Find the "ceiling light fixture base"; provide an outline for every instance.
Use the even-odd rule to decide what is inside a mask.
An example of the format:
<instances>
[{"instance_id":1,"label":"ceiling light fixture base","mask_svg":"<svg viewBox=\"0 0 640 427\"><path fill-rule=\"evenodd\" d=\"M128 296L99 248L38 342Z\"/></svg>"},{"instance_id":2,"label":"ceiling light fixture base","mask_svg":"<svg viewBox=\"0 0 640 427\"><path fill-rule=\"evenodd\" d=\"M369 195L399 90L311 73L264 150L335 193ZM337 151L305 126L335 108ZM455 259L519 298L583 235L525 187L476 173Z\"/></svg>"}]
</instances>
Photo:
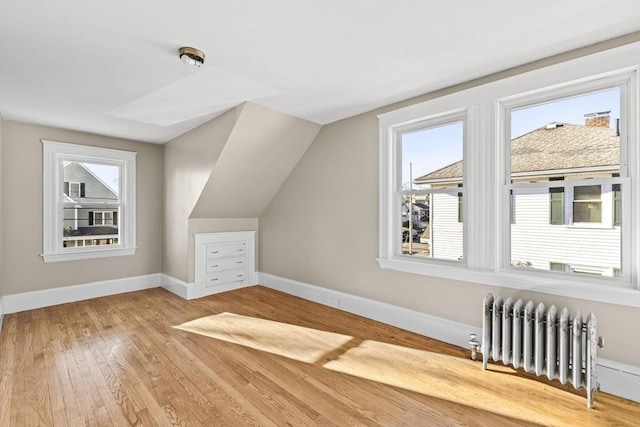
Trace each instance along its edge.
<instances>
[{"instance_id":1,"label":"ceiling light fixture base","mask_svg":"<svg viewBox=\"0 0 640 427\"><path fill-rule=\"evenodd\" d=\"M179 56L182 62L187 65L192 65L199 68L203 65L205 56L203 52L195 48L191 47L181 47L179 50Z\"/></svg>"}]
</instances>

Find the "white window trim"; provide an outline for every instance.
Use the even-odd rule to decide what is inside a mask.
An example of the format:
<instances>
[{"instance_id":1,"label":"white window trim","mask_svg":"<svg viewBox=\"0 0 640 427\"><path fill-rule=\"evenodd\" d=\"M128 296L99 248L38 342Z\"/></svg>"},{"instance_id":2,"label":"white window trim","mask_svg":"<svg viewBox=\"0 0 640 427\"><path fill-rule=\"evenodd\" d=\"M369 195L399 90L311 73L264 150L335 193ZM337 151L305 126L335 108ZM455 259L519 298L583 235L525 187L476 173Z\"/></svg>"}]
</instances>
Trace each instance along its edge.
<instances>
[{"instance_id":1,"label":"white window trim","mask_svg":"<svg viewBox=\"0 0 640 427\"><path fill-rule=\"evenodd\" d=\"M42 140L43 146L43 252L42 256L45 263L127 255L133 255L136 250L136 159L137 153L133 152ZM119 226L120 236L118 244L106 246L64 248L62 244L63 238L63 225L62 202L61 198L63 182L63 173L62 164L63 160L82 161L116 165L120 166L119 190L120 205Z\"/></svg>"},{"instance_id":2,"label":"white window trim","mask_svg":"<svg viewBox=\"0 0 640 427\"><path fill-rule=\"evenodd\" d=\"M637 60L640 44L639 42L546 67L379 115L380 134L379 195L379 263L381 267L419 274L603 302L627 306L640 307L640 292L638 288L638 275L640 267L640 195L638 191L640 160L638 114ZM634 183L635 189L626 184L628 195L623 197L623 214L632 221L627 225L632 237L627 239L623 253L631 276L624 279L615 278L578 276L544 271L528 272L522 269L504 267L509 265L506 259L508 240L505 228L511 226L509 218L510 205L503 196L506 165L502 160L505 156L504 136L501 129L505 119L504 104L516 96L519 102L525 102L525 97L539 98L539 94L554 89L556 94L574 90L577 84L586 83L590 85L596 79L620 79L622 75L631 76L633 90L626 94L626 116L620 119L626 121L629 140L637 143L629 145L626 155L629 171L628 181ZM434 260L399 257L393 253L393 219L391 199L394 193L392 174L395 168L398 130L426 119L457 112L467 110L468 140L465 155L465 265L445 263ZM631 193L635 197L629 202Z\"/></svg>"},{"instance_id":3,"label":"white window trim","mask_svg":"<svg viewBox=\"0 0 640 427\"><path fill-rule=\"evenodd\" d=\"M392 178L392 197L396 199L392 204L395 208L390 209L389 214L391 218L389 224L402 224L401 211L396 208L400 205L400 197L408 195L428 195L441 193L453 195L464 194L465 187L426 189L402 190L402 165L394 161L390 163ZM426 117L419 121L395 126L393 130L396 137L417 129L426 129L456 123L463 123L463 158L466 157L467 110L462 110L449 112L445 114L439 114L433 117ZM466 226L463 222L463 259L459 260L416 257L402 254L400 245L393 244L389 249L389 255L400 258L407 258L419 262L425 259L445 265L466 265L466 234L464 230ZM390 242L400 242L402 230L398 225L387 230ZM396 150L394 155L401 159L401 144L395 144ZM465 183L463 171L463 184Z\"/></svg>"}]
</instances>

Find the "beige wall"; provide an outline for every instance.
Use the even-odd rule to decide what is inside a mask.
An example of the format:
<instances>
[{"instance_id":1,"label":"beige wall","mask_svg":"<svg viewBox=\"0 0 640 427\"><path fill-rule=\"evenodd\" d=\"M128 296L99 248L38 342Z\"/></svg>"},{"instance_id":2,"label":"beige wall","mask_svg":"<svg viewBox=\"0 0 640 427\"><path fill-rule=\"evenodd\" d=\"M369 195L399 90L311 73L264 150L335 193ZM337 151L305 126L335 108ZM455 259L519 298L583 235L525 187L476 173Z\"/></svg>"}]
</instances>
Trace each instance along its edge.
<instances>
[{"instance_id":1,"label":"beige wall","mask_svg":"<svg viewBox=\"0 0 640 427\"><path fill-rule=\"evenodd\" d=\"M378 253L378 125L377 114L541 66L637 40L638 34L623 38L522 67L442 91L324 126L270 205L260 217L259 271L391 304L477 327L481 327L481 302L487 291L564 306L571 310L592 311L597 315L599 334L605 337L606 347L598 352L600 356L640 367L640 341L631 337L640 337L640 309L488 286L381 269L376 260Z\"/></svg>"},{"instance_id":2,"label":"beige wall","mask_svg":"<svg viewBox=\"0 0 640 427\"><path fill-rule=\"evenodd\" d=\"M251 103L245 103L188 133L165 144L165 244L163 262L164 273L189 283L194 282L194 233L258 230L258 218L308 147L319 130L319 125Z\"/></svg>"},{"instance_id":3,"label":"beige wall","mask_svg":"<svg viewBox=\"0 0 640 427\"><path fill-rule=\"evenodd\" d=\"M162 259L164 273L183 281L190 282L189 273L189 255L190 251L189 226L189 218L204 188L237 119L238 107L169 142L164 145L164 169L165 191L164 214L164 244ZM229 231L227 230L207 230L211 231Z\"/></svg>"},{"instance_id":4,"label":"beige wall","mask_svg":"<svg viewBox=\"0 0 640 427\"><path fill-rule=\"evenodd\" d=\"M163 151L161 146L9 121L3 121L2 126L2 222L3 226L2 245L3 286L5 295L105 280L137 276L161 272L161 260L163 212ZM136 255L53 263L44 263L40 255L42 251L42 146L41 139L132 151L137 152L137 248Z\"/></svg>"},{"instance_id":5,"label":"beige wall","mask_svg":"<svg viewBox=\"0 0 640 427\"><path fill-rule=\"evenodd\" d=\"M205 187L196 205L191 213L190 218L257 218L264 210L320 130L320 125L252 103L245 103L238 107L237 119Z\"/></svg>"}]
</instances>

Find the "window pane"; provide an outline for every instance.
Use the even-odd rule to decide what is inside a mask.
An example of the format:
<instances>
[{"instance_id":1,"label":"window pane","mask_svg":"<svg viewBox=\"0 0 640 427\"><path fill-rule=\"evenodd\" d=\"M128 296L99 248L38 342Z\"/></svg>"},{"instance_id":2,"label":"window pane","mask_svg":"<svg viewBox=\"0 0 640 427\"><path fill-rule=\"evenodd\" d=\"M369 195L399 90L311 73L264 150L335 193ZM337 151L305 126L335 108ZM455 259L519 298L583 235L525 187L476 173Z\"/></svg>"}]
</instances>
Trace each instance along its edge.
<instances>
[{"instance_id":1,"label":"window pane","mask_svg":"<svg viewBox=\"0 0 640 427\"><path fill-rule=\"evenodd\" d=\"M559 225L564 224L564 186L559 188L549 188L550 200L550 223L554 225Z\"/></svg>"},{"instance_id":2,"label":"window pane","mask_svg":"<svg viewBox=\"0 0 640 427\"><path fill-rule=\"evenodd\" d=\"M402 199L403 210L402 239L402 254L420 257L453 260L461 260L463 256L463 163L464 125L461 121L403 134L401 139L402 175L402 190L412 190L419 194L405 195ZM451 189L450 193L430 192L430 190ZM409 224L409 203L412 207L413 215Z\"/></svg>"},{"instance_id":3,"label":"window pane","mask_svg":"<svg viewBox=\"0 0 640 427\"><path fill-rule=\"evenodd\" d=\"M63 207L64 211L63 224L63 247L67 248L117 244L119 237L119 229L113 220L113 213L118 211L120 202L119 197L119 185L120 167L111 165L105 165L82 162L63 162Z\"/></svg>"},{"instance_id":4,"label":"window pane","mask_svg":"<svg viewBox=\"0 0 640 427\"><path fill-rule=\"evenodd\" d=\"M564 272L566 269L566 264L562 263L552 262L550 262L550 270L555 271L560 271Z\"/></svg>"},{"instance_id":5,"label":"window pane","mask_svg":"<svg viewBox=\"0 0 640 427\"><path fill-rule=\"evenodd\" d=\"M402 254L423 257L430 257L428 220L429 215L424 196L407 195L402 197L401 211L402 225Z\"/></svg>"},{"instance_id":6,"label":"window pane","mask_svg":"<svg viewBox=\"0 0 640 427\"><path fill-rule=\"evenodd\" d=\"M529 183L559 181L549 188L519 188L513 190L511 202L516 221L511 224L511 265L536 269L563 271L567 273L613 275L621 261L621 229L612 227L616 221L616 202L612 184L600 185L571 185L570 180L585 179L610 179L620 172L620 90L615 88L523 107L510 112L510 173L511 181L525 187Z\"/></svg>"},{"instance_id":7,"label":"window pane","mask_svg":"<svg viewBox=\"0 0 640 427\"><path fill-rule=\"evenodd\" d=\"M559 228L554 222L561 224L559 215L551 206L555 202L554 197L559 197L567 192L550 193L547 188L528 188L526 189L513 189L513 204L517 207L514 211L515 219L510 226L511 248L511 265L523 268L563 271L569 274L598 274L611 276L621 268L621 227L591 227L566 225ZM572 204L574 211L574 220L602 220L602 202L577 201ZM609 193L603 193L603 199ZM560 269L559 265L567 266Z\"/></svg>"},{"instance_id":8,"label":"window pane","mask_svg":"<svg viewBox=\"0 0 640 427\"><path fill-rule=\"evenodd\" d=\"M429 188L456 187L463 182L463 122L456 122L449 124L420 130L402 135L402 185L404 189Z\"/></svg>"},{"instance_id":9,"label":"window pane","mask_svg":"<svg viewBox=\"0 0 640 427\"><path fill-rule=\"evenodd\" d=\"M599 201L601 198L601 185L591 185L589 186L576 186L574 189L574 200L579 201Z\"/></svg>"},{"instance_id":10,"label":"window pane","mask_svg":"<svg viewBox=\"0 0 640 427\"><path fill-rule=\"evenodd\" d=\"M573 219L574 223L598 223L602 222L601 207L602 209L601 203L585 202L574 202L573 207Z\"/></svg>"},{"instance_id":11,"label":"window pane","mask_svg":"<svg viewBox=\"0 0 640 427\"><path fill-rule=\"evenodd\" d=\"M620 99L619 88L608 90L523 108L511 112L511 174L512 182L546 181L551 178L576 179L603 177L611 177L611 173L620 173L620 138L619 133Z\"/></svg>"}]
</instances>

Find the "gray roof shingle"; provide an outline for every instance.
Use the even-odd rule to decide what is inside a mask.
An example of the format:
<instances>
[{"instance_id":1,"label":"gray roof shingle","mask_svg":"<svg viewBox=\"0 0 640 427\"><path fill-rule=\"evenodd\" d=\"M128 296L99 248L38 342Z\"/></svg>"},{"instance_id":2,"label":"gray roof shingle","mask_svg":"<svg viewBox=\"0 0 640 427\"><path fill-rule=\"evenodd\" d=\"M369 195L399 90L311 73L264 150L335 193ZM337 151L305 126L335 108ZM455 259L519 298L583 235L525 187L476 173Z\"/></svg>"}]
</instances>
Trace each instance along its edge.
<instances>
[{"instance_id":1,"label":"gray roof shingle","mask_svg":"<svg viewBox=\"0 0 640 427\"><path fill-rule=\"evenodd\" d=\"M522 175L551 171L572 169L617 166L620 162L620 139L615 129L560 123L552 123L523 135L512 140L512 173ZM459 180L463 174L463 161L459 161L415 179L415 184L425 184L445 180Z\"/></svg>"}]
</instances>

